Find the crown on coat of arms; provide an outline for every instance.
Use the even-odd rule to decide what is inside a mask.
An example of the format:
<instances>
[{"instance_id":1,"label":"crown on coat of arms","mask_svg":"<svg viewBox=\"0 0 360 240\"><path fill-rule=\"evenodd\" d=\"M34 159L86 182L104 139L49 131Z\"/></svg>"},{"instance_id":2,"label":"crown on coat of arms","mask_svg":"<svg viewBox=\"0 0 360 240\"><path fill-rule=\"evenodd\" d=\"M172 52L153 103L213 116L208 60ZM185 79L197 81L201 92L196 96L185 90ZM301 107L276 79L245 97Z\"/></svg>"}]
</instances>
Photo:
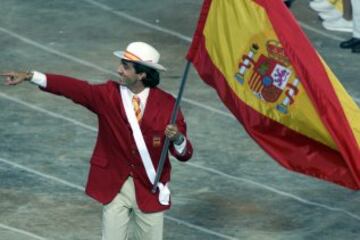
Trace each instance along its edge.
<instances>
[{"instance_id":1,"label":"crown on coat of arms","mask_svg":"<svg viewBox=\"0 0 360 240\"><path fill-rule=\"evenodd\" d=\"M280 42L273 40L269 40L268 42L267 40L266 46L268 54L269 57L274 59L280 63L287 67L288 66L290 65L290 62L287 56L286 56L284 48L282 47Z\"/></svg>"}]
</instances>

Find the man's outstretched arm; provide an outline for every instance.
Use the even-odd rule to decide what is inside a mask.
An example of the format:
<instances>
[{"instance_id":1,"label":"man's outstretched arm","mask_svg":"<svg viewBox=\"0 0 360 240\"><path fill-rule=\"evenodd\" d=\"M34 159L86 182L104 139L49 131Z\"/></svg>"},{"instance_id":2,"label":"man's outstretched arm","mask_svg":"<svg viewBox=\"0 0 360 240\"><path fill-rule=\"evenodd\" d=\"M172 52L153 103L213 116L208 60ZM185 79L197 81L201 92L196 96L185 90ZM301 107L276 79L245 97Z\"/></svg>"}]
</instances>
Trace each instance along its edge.
<instances>
[{"instance_id":1,"label":"man's outstretched arm","mask_svg":"<svg viewBox=\"0 0 360 240\"><path fill-rule=\"evenodd\" d=\"M21 83L25 81L30 81L35 84L39 86L42 90L58 95L63 96L72 100L76 103L83 105L89 109L94 112L98 112L98 104L100 95L98 93L98 88L94 85L92 85L85 81L65 76L60 75L48 74L43 74L39 72L17 72L13 71L11 72L1 73L0 76L4 76L6 85L16 85Z\"/></svg>"}]
</instances>

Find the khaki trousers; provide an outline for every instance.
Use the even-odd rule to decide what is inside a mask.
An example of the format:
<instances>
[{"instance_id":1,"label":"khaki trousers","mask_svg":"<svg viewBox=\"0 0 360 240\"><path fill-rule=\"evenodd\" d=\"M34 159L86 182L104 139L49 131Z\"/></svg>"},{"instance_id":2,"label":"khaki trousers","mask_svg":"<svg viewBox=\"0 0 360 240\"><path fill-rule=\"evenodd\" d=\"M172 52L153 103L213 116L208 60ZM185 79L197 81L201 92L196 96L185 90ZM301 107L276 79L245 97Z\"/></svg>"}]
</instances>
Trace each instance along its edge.
<instances>
[{"instance_id":1,"label":"khaki trousers","mask_svg":"<svg viewBox=\"0 0 360 240\"><path fill-rule=\"evenodd\" d=\"M134 239L139 240L162 240L163 230L163 224L164 214L163 212L153 213L145 213L141 212L137 205L135 197L135 190L133 180L130 176L124 184L119 194L114 199L112 202L104 206L103 213L102 240L128 240L128 228L131 219L134 224L133 229Z\"/></svg>"}]
</instances>

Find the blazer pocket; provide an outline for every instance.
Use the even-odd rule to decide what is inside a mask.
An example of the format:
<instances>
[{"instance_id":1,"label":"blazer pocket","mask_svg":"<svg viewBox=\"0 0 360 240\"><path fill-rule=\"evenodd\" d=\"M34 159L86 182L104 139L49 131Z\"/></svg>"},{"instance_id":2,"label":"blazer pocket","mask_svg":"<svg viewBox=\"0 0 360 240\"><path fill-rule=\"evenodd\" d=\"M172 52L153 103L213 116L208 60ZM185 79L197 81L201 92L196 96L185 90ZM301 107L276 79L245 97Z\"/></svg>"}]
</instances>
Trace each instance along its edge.
<instances>
[{"instance_id":1,"label":"blazer pocket","mask_svg":"<svg viewBox=\"0 0 360 240\"><path fill-rule=\"evenodd\" d=\"M101 167L106 167L108 165L108 161L107 158L94 156L91 159L90 164L93 165Z\"/></svg>"}]
</instances>

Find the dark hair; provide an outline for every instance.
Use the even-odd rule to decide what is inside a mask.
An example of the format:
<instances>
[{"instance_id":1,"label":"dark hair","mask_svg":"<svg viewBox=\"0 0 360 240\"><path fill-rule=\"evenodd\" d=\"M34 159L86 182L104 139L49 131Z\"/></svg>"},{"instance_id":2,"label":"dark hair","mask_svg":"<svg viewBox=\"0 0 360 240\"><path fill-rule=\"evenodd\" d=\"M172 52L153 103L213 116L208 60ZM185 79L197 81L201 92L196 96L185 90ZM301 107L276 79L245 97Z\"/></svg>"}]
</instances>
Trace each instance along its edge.
<instances>
[{"instance_id":1,"label":"dark hair","mask_svg":"<svg viewBox=\"0 0 360 240\"><path fill-rule=\"evenodd\" d=\"M151 88L155 87L159 84L160 80L160 76L158 71L152 68L146 66L139 63L122 59L122 63L132 63L133 66L135 71L137 74L141 73L145 73L146 75L146 76L142 81L145 87L149 87Z\"/></svg>"}]
</instances>

